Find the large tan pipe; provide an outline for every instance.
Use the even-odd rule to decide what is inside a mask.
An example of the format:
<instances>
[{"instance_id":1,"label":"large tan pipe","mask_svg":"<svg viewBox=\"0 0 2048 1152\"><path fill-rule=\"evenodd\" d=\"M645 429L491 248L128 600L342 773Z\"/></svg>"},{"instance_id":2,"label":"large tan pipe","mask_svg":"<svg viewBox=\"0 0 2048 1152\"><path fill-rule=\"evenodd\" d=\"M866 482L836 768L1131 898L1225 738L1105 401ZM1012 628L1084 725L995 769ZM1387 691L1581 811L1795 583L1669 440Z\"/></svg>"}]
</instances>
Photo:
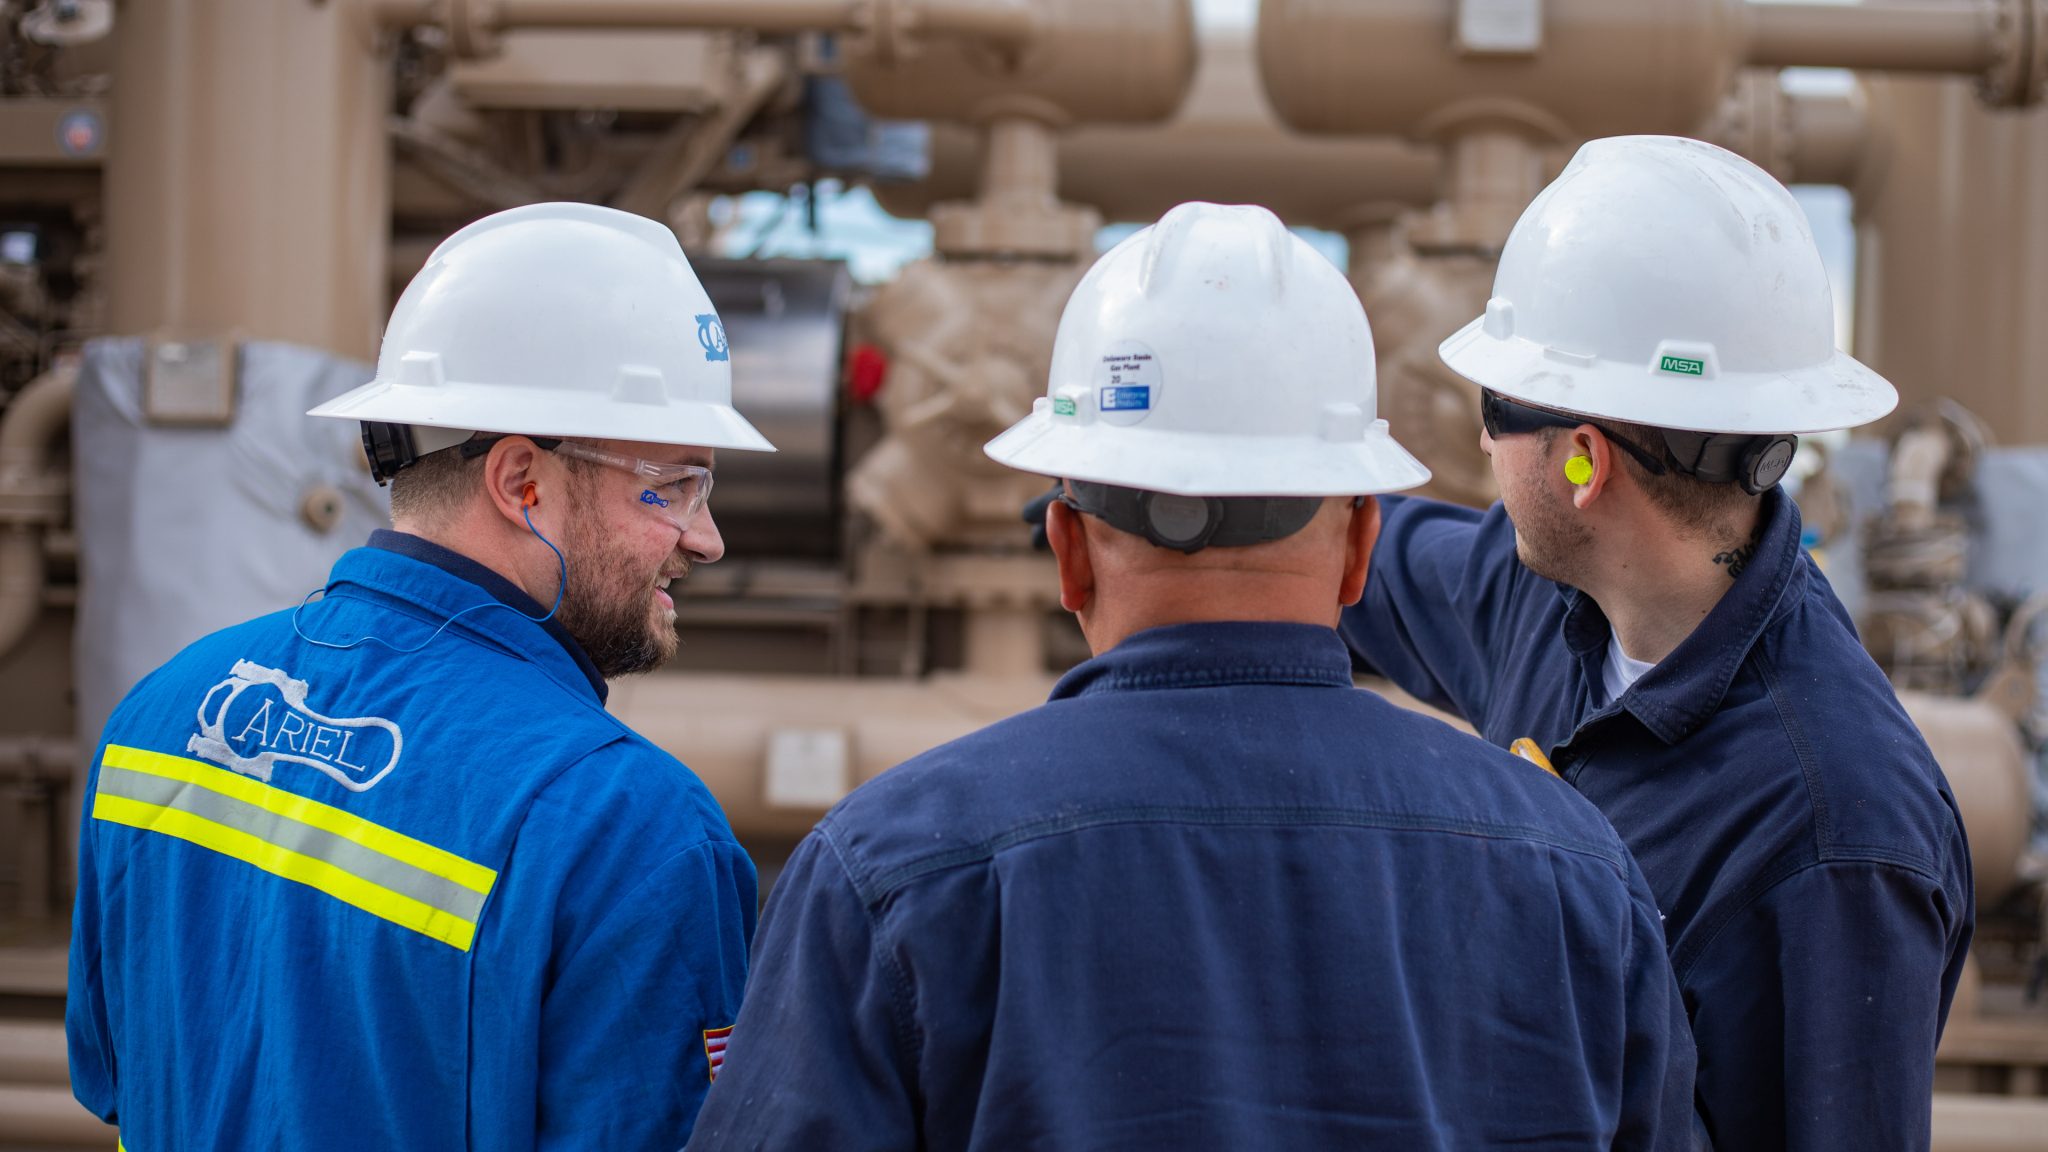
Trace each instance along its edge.
<instances>
[{"instance_id":1,"label":"large tan pipe","mask_svg":"<svg viewBox=\"0 0 2048 1152\"><path fill-rule=\"evenodd\" d=\"M386 128L392 72L345 4L278 3L274 0L152 0L124 7L116 51L112 120L120 126L120 143L106 161L108 329L122 335L168 330L182 336L240 335L303 345L365 360L374 359L387 304L384 266L389 230L389 144Z\"/></svg>"},{"instance_id":2,"label":"large tan pipe","mask_svg":"<svg viewBox=\"0 0 2048 1152\"><path fill-rule=\"evenodd\" d=\"M0 501L10 497L31 499L63 492L64 482L50 474L49 447L68 427L77 375L75 363L68 361L41 376L22 389L0 415ZM0 657L10 653L32 627L41 609L45 570L41 525L26 520L0 525ZM54 502L45 522L62 517L61 502Z\"/></svg>"},{"instance_id":3,"label":"large tan pipe","mask_svg":"<svg viewBox=\"0 0 2048 1152\"><path fill-rule=\"evenodd\" d=\"M1018 44L1031 38L1036 16L1026 0L493 0L487 9L496 28L680 28L749 30L766 33L793 33L807 31L863 31L893 20L914 33L968 37L985 43Z\"/></svg>"},{"instance_id":4,"label":"large tan pipe","mask_svg":"<svg viewBox=\"0 0 2048 1152\"><path fill-rule=\"evenodd\" d=\"M1391 138L1337 139L1304 136L1286 129L1273 113L1260 86L1249 36L1237 30L1216 30L1201 35L1197 70L1185 101L1170 121L1156 127L1081 125L1058 135L1059 198L1095 208L1109 221L1152 221L1185 200L1262 204L1291 223L1343 230L1355 227L1366 208L1425 207L1435 200L1441 159L1435 149ZM888 211L902 217L923 216L934 203L972 198L984 146L981 135L969 128L933 123L929 176L914 184L878 185L874 193Z\"/></svg>"},{"instance_id":5,"label":"large tan pipe","mask_svg":"<svg viewBox=\"0 0 2048 1152\"><path fill-rule=\"evenodd\" d=\"M1978 75L2001 60L2002 44L1998 0L1868 0L1852 5L1817 3L1751 3L1744 5L1746 64L1767 67L1802 66Z\"/></svg>"}]
</instances>

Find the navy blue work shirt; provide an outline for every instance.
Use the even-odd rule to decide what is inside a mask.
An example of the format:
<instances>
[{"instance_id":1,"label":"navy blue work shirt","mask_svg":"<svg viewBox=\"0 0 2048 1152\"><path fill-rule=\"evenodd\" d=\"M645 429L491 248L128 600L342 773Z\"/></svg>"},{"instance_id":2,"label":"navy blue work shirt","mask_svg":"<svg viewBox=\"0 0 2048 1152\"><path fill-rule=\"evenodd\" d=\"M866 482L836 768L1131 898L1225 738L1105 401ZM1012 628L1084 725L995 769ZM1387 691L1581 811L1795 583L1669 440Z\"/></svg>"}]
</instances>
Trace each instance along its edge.
<instances>
[{"instance_id":1,"label":"navy blue work shirt","mask_svg":"<svg viewBox=\"0 0 2048 1152\"><path fill-rule=\"evenodd\" d=\"M1948 783L1826 581L1801 547L1797 506L1776 489L1765 495L1757 550L1722 599L1686 640L1614 702L1606 702L1601 672L1611 627L1591 597L1531 573L1517 560L1513 527L1499 503L1486 513L1416 498L1387 498L1365 598L1346 614L1341 630L1363 663L1424 700L1458 713L1496 745L1531 737L1566 780L1601 808L1630 847L1656 893L1699 1052L1698 1107L1707 1132L1723 1152L1927 1149L1935 1050L1971 937L1975 897L1965 836Z\"/></svg>"},{"instance_id":2,"label":"navy blue work shirt","mask_svg":"<svg viewBox=\"0 0 2048 1152\"><path fill-rule=\"evenodd\" d=\"M1475 739L1353 688L1348 653L1332 628L1226 622L1143 631L1064 677L1047 704L916 758L854 792L801 845L771 894L755 949L755 976L690 1149L1401 1149L1659 1149L1688 1147L1693 1057L1652 898L1639 872L1599 812L1556 779Z\"/></svg>"}]
</instances>

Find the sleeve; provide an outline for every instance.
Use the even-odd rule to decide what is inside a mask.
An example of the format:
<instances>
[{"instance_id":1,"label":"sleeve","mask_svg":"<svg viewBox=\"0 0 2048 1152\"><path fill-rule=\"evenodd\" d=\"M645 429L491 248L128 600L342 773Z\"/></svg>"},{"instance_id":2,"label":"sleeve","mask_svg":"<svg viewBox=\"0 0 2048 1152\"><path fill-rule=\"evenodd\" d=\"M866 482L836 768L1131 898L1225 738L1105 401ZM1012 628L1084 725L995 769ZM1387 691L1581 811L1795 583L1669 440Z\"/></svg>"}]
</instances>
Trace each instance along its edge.
<instances>
[{"instance_id":1,"label":"sleeve","mask_svg":"<svg viewBox=\"0 0 2048 1152\"><path fill-rule=\"evenodd\" d=\"M92 812L101 755L96 754L86 781L77 856L78 871L69 954L65 1018L70 1077L73 1094L85 1108L109 1124L116 1123L115 1056L101 968L101 934L99 876Z\"/></svg>"},{"instance_id":2,"label":"sleeve","mask_svg":"<svg viewBox=\"0 0 2048 1152\"><path fill-rule=\"evenodd\" d=\"M1631 885L1634 897L1625 967L1627 1020L1624 1053L1624 1079L1619 1119L1612 1147L1617 1152L1688 1152L1696 1146L1694 1102L1696 1057L1683 997L1669 962L1662 922L1646 882L1631 861Z\"/></svg>"},{"instance_id":3,"label":"sleeve","mask_svg":"<svg viewBox=\"0 0 2048 1152\"><path fill-rule=\"evenodd\" d=\"M1949 970L1963 945L1967 917L1938 882L1910 868L1861 861L1817 864L1792 874L1734 916L1680 978L1694 1004L1693 1025L1700 1056L1698 1105L1715 1148L1799 1152L1882 1152L1929 1149L1935 1052L1950 986Z\"/></svg>"},{"instance_id":4,"label":"sleeve","mask_svg":"<svg viewBox=\"0 0 2048 1152\"><path fill-rule=\"evenodd\" d=\"M1381 498L1382 528L1371 557L1367 587L1359 603L1343 611L1339 629L1358 661L1421 700L1475 722L1485 713L1498 654L1495 646L1510 633L1512 599L1525 572L1516 558L1513 529L1500 503L1485 512L1431 500L1393 496Z\"/></svg>"},{"instance_id":5,"label":"sleeve","mask_svg":"<svg viewBox=\"0 0 2048 1152\"><path fill-rule=\"evenodd\" d=\"M832 1149L838 1152L897 1150L920 1146L908 988L899 968L893 965L835 848L821 828L801 844L772 891L755 954L754 980L733 1036L729 1058L707 1100L689 1149Z\"/></svg>"},{"instance_id":6,"label":"sleeve","mask_svg":"<svg viewBox=\"0 0 2048 1152\"><path fill-rule=\"evenodd\" d=\"M747 944L754 926L756 895L753 865L736 843L713 840L678 852L634 885L607 892L564 892L566 900L609 901L610 909L556 964L541 1007L537 1097L539 1150L675 1148L685 1139L711 1080L719 1033L734 1024L747 974Z\"/></svg>"}]
</instances>

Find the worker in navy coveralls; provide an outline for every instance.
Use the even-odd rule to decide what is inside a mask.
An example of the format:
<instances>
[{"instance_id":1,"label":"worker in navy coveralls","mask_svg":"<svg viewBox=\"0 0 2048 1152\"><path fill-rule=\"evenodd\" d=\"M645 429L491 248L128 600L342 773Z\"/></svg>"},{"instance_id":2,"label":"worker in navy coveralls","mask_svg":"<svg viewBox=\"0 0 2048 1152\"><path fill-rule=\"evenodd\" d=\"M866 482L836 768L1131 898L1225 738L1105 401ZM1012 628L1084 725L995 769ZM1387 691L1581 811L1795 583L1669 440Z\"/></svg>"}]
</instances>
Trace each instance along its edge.
<instances>
[{"instance_id":1,"label":"worker in navy coveralls","mask_svg":"<svg viewBox=\"0 0 2048 1152\"><path fill-rule=\"evenodd\" d=\"M1793 455L1794 433L1855 426L1883 415L1897 403L1892 386L1833 346L1834 315L1827 278L1799 205L1773 178L1731 153L1687 139L1628 138L1588 143L1513 229L1486 313L1442 344L1445 363L1483 388L1484 437L1504 502L1484 513L1422 500L1390 499L1364 600L1347 612L1341 629L1364 664L1468 720L1486 739L1547 763L1603 810L1635 854L1655 892L1699 1051L1699 1116L1715 1147L1731 1152L1876 1152L1929 1147L1935 1050L1972 934L1973 885L1964 833L1946 780L1802 544L1799 510L1777 485Z\"/></svg>"},{"instance_id":2,"label":"worker in navy coveralls","mask_svg":"<svg viewBox=\"0 0 2048 1152\"><path fill-rule=\"evenodd\" d=\"M391 481L395 527L338 560L323 600L202 638L131 691L106 728L88 787L67 1006L72 1088L90 1111L117 1126L127 1152L671 1151L684 1141L710 1079L712 1047L737 1015L757 902L755 871L705 787L688 769L605 712L606 678L652 669L677 649L667 586L724 550L707 505L713 449L769 447L731 406L729 364L716 314L666 226L607 208L556 204L523 207L471 224L440 246L397 304L374 381L315 413L363 421L374 471Z\"/></svg>"},{"instance_id":3,"label":"worker in navy coveralls","mask_svg":"<svg viewBox=\"0 0 2048 1152\"><path fill-rule=\"evenodd\" d=\"M1079 285L1060 324L1049 391L1030 415L987 447L994 460L1067 481L1047 523L1064 605L1076 613L1095 656L1062 678L1048 704L914 759L854 792L801 844L770 897L755 951L755 978L690 1149L966 1150L1081 1149L1677 1149L1690 1147L1693 1058L1653 899L1635 864L1597 811L1563 783L1498 749L1355 688L1336 619L1361 594L1379 518L1372 494L1428 478L1379 421L1368 323L1342 274L1263 209L1184 205L1106 255Z\"/></svg>"}]
</instances>

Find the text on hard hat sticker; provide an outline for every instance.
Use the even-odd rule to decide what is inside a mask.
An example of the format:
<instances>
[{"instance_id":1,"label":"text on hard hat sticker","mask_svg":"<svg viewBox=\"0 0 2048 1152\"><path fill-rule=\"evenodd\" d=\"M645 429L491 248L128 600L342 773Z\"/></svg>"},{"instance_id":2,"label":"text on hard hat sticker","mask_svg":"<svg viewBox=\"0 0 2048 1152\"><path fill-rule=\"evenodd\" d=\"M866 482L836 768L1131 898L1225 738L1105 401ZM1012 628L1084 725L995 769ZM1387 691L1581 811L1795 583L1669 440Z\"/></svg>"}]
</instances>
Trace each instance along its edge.
<instances>
[{"instance_id":1,"label":"text on hard hat sticker","mask_svg":"<svg viewBox=\"0 0 2048 1152\"><path fill-rule=\"evenodd\" d=\"M1148 410L1151 406L1149 386L1114 386L1101 389L1100 409L1106 412Z\"/></svg>"},{"instance_id":2,"label":"text on hard hat sticker","mask_svg":"<svg viewBox=\"0 0 2048 1152\"><path fill-rule=\"evenodd\" d=\"M1705 365L1702 360L1690 359L1667 355L1661 358L1659 368L1663 371L1698 376L1704 376Z\"/></svg>"},{"instance_id":3,"label":"text on hard hat sticker","mask_svg":"<svg viewBox=\"0 0 2048 1152\"><path fill-rule=\"evenodd\" d=\"M1124 340L1113 345L1101 358L1096 370L1096 406L1099 418L1112 425L1130 425L1143 420L1159 405L1163 383L1160 364L1150 347L1138 341Z\"/></svg>"}]
</instances>

